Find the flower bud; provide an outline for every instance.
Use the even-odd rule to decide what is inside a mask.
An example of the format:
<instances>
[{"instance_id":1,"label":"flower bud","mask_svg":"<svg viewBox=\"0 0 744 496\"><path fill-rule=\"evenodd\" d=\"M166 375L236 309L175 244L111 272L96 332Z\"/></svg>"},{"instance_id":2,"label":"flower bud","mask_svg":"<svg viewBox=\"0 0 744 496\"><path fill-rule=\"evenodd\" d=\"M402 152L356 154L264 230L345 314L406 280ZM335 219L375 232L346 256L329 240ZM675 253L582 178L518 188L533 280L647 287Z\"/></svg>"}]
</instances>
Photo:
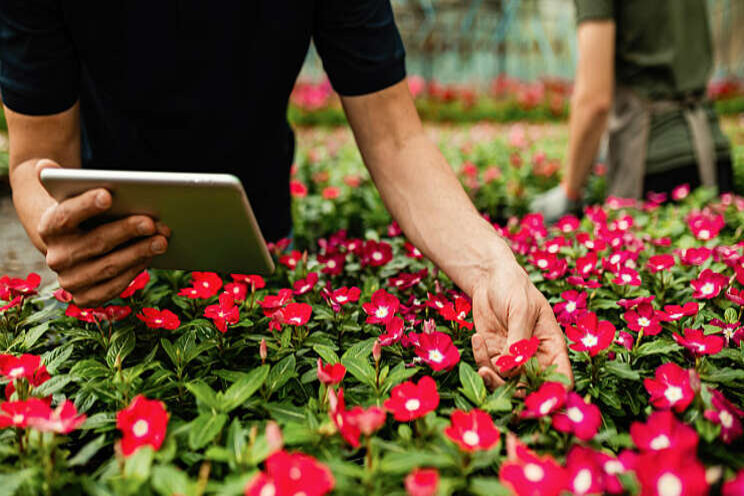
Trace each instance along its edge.
<instances>
[{"instance_id":1,"label":"flower bud","mask_svg":"<svg viewBox=\"0 0 744 496\"><path fill-rule=\"evenodd\" d=\"M259 355L263 364L265 364L265 361L267 357L267 347L265 338L262 338L259 348Z\"/></svg>"},{"instance_id":2,"label":"flower bud","mask_svg":"<svg viewBox=\"0 0 744 496\"><path fill-rule=\"evenodd\" d=\"M269 453L273 453L282 449L283 447L283 436L280 428L278 424L274 421L269 421L266 425L265 434L267 443L269 447Z\"/></svg>"},{"instance_id":3,"label":"flower bud","mask_svg":"<svg viewBox=\"0 0 744 496\"><path fill-rule=\"evenodd\" d=\"M429 319L425 321L424 320L422 328L424 333L426 334L430 334L436 331L436 324L434 320L435 319Z\"/></svg>"},{"instance_id":4,"label":"flower bud","mask_svg":"<svg viewBox=\"0 0 744 496\"><path fill-rule=\"evenodd\" d=\"M378 338L375 342L372 349L372 355L375 361L375 363L379 363L382 353L382 347L380 342Z\"/></svg>"}]
</instances>

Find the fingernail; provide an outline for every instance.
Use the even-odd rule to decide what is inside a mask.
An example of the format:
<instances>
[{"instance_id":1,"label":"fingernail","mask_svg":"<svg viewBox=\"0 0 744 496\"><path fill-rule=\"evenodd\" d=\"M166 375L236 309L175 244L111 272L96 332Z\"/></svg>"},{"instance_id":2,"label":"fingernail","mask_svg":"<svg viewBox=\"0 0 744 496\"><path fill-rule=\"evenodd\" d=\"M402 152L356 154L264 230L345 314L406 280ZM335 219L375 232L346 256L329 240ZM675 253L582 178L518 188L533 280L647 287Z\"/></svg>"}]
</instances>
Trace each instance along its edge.
<instances>
[{"instance_id":1,"label":"fingernail","mask_svg":"<svg viewBox=\"0 0 744 496\"><path fill-rule=\"evenodd\" d=\"M141 235L146 235L150 233L150 225L147 221L143 221L138 224L137 229L138 233Z\"/></svg>"},{"instance_id":2,"label":"fingernail","mask_svg":"<svg viewBox=\"0 0 744 496\"><path fill-rule=\"evenodd\" d=\"M101 208L104 208L108 206L108 194L104 192L101 192L97 194L96 199L96 205Z\"/></svg>"},{"instance_id":3,"label":"fingernail","mask_svg":"<svg viewBox=\"0 0 744 496\"><path fill-rule=\"evenodd\" d=\"M161 222L157 222L156 224L156 228L159 232L167 237L171 236L171 231L169 227L163 223Z\"/></svg>"},{"instance_id":4,"label":"fingernail","mask_svg":"<svg viewBox=\"0 0 744 496\"><path fill-rule=\"evenodd\" d=\"M160 239L155 239L151 244L151 248L154 253L163 253L165 250L165 243L164 241Z\"/></svg>"}]
</instances>

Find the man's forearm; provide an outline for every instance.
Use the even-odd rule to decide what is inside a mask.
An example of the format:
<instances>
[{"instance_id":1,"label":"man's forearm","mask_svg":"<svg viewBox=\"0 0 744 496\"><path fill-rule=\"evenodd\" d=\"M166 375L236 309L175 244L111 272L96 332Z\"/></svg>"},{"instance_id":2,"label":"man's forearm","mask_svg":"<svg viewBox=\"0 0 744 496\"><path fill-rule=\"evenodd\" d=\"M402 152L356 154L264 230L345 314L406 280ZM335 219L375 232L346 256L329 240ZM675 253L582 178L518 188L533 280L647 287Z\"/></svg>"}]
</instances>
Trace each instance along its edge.
<instances>
[{"instance_id":1,"label":"man's forearm","mask_svg":"<svg viewBox=\"0 0 744 496\"><path fill-rule=\"evenodd\" d=\"M604 132L609 111L609 102L597 100L591 95L577 95L572 99L571 108L571 114L569 126L569 145L567 157L567 165L564 177L564 185L569 196L579 195L590 172L598 151L601 138Z\"/></svg>"}]
</instances>

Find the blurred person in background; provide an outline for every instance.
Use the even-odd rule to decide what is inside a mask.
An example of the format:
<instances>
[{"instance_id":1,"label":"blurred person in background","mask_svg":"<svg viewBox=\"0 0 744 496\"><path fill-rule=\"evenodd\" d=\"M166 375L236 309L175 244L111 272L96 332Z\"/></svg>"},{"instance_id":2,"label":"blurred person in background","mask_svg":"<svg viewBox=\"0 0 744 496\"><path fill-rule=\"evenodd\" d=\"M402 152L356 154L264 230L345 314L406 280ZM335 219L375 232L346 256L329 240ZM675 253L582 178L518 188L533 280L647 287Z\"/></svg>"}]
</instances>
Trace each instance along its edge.
<instances>
[{"instance_id":1,"label":"blurred person in background","mask_svg":"<svg viewBox=\"0 0 744 496\"><path fill-rule=\"evenodd\" d=\"M719 192L731 191L733 187L732 162L729 143L721 131L713 106L706 98L706 88L713 66L713 51L706 0L576 0L578 31L578 60L569 121L569 144L562 184L534 199L531 209L544 215L546 221L551 222L568 213L575 213L580 209L582 190L595 162L603 134L608 133L607 193L612 196L638 199L650 192L669 193L678 185L718 187Z\"/></svg>"}]
</instances>

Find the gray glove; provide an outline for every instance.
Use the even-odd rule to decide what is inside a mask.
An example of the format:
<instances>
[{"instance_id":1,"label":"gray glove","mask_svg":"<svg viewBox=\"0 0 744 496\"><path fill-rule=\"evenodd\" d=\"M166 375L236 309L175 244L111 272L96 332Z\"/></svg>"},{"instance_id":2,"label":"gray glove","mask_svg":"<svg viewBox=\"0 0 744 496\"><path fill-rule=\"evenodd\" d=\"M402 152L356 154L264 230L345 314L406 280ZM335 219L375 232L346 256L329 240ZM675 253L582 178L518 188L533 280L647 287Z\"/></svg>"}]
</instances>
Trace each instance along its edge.
<instances>
[{"instance_id":1,"label":"gray glove","mask_svg":"<svg viewBox=\"0 0 744 496\"><path fill-rule=\"evenodd\" d=\"M537 196L530 204L530 211L536 213L542 213L545 223L554 223L566 214L577 213L580 211L580 202L568 198L562 185L558 185L550 190Z\"/></svg>"}]
</instances>

